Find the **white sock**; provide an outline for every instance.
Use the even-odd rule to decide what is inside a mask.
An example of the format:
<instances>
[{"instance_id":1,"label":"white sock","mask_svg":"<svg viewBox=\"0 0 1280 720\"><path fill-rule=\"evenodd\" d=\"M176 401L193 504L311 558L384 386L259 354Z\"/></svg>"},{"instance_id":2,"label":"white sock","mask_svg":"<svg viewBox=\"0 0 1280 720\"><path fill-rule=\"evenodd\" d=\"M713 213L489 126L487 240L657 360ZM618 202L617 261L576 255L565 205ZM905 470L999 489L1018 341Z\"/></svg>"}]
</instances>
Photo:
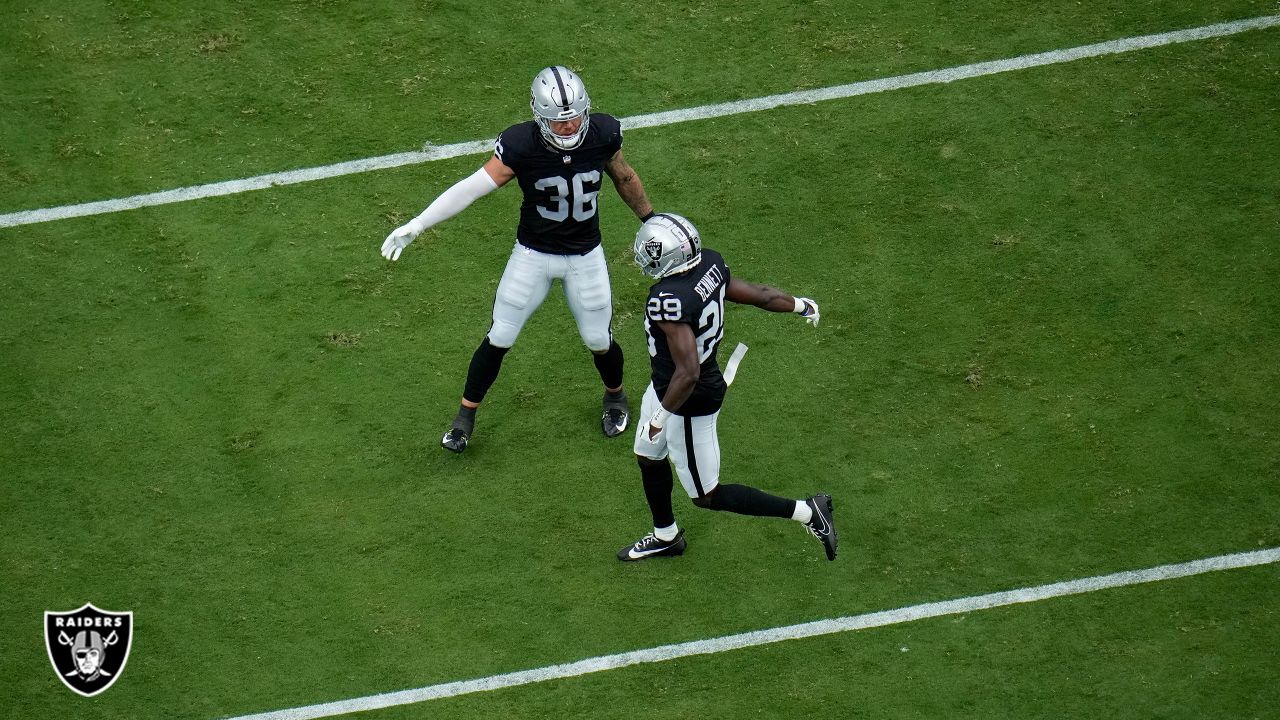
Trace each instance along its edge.
<instances>
[{"instance_id":1,"label":"white sock","mask_svg":"<svg viewBox=\"0 0 1280 720\"><path fill-rule=\"evenodd\" d=\"M660 540L666 542L674 539L678 533L678 525L675 523L665 528L654 528L654 535Z\"/></svg>"},{"instance_id":2,"label":"white sock","mask_svg":"<svg viewBox=\"0 0 1280 720\"><path fill-rule=\"evenodd\" d=\"M794 511L793 512L792 519L802 523L807 523L811 521L812 517L812 509L805 500L798 500Z\"/></svg>"}]
</instances>

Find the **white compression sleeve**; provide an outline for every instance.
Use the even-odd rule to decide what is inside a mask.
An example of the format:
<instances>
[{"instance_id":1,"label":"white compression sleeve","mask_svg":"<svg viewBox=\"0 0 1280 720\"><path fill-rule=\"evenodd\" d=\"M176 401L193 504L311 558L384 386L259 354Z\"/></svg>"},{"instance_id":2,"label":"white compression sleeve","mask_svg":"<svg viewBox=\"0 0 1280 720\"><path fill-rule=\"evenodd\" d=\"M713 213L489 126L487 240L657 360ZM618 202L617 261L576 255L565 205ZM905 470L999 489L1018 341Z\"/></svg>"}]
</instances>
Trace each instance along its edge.
<instances>
[{"instance_id":1,"label":"white compression sleeve","mask_svg":"<svg viewBox=\"0 0 1280 720\"><path fill-rule=\"evenodd\" d=\"M476 200L499 187L485 169L482 167L473 174L456 183L441 194L420 214L412 221L419 233L459 213Z\"/></svg>"}]
</instances>

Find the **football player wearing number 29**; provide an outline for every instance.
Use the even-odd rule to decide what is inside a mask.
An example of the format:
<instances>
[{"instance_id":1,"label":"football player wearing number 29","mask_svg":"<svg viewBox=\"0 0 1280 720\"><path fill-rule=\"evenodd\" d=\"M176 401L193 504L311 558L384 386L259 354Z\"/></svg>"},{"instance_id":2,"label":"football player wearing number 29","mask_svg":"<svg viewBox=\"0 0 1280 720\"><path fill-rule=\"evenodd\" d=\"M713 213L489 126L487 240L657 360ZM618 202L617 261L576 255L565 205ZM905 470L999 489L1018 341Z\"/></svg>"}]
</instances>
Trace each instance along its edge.
<instances>
[{"instance_id":1,"label":"football player wearing number 29","mask_svg":"<svg viewBox=\"0 0 1280 720\"><path fill-rule=\"evenodd\" d=\"M559 278L582 340L590 350L605 389L600 427L607 438L623 434L630 414L623 386L623 352L611 335L612 295L599 227L598 198L604 171L610 178L619 195L642 222L654 214L639 177L623 156L621 127L617 119L604 113L590 113L590 99L581 78L564 66L552 66L537 73L531 87L532 120L505 129L495 141L495 152L478 171L444 191L419 215L390 234L381 247L382 256L393 262L420 233L460 212L476 200L515 179L524 192L515 244L497 289L490 328L471 359L458 413L442 439L444 449L463 453L473 436L476 412L499 373L502 361L528 319L545 299L554 280Z\"/></svg>"},{"instance_id":2,"label":"football player wearing number 29","mask_svg":"<svg viewBox=\"0 0 1280 720\"><path fill-rule=\"evenodd\" d=\"M799 522L822 543L828 560L835 560L838 541L830 495L818 494L802 500L783 499L746 485L719 483L720 454L716 422L728 387L715 356L724 334L725 301L756 306L769 312L794 312L816 327L820 318L818 304L809 298L796 298L776 288L733 278L723 257L713 249L703 248L696 228L684 216L660 212L643 224L634 243L635 262L656 282L649 290L645 314L645 325L653 379L645 392L633 447L640 468L643 487L655 530L618 552L619 561L632 561L683 554L687 546L683 530L677 526L672 507L672 462L687 494L697 507L754 516L788 518Z\"/></svg>"}]
</instances>

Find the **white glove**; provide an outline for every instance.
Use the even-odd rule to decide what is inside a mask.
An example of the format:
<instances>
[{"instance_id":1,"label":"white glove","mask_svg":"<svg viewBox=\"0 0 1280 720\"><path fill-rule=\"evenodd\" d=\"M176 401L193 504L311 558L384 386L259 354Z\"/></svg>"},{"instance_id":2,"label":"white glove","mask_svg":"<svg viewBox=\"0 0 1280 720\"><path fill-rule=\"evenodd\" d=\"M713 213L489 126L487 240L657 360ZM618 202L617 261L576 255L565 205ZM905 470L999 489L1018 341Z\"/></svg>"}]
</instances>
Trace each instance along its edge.
<instances>
[{"instance_id":1,"label":"white glove","mask_svg":"<svg viewBox=\"0 0 1280 720\"><path fill-rule=\"evenodd\" d=\"M397 260L403 250L419 235L427 229L459 213L477 199L497 189L498 185L483 167L471 175L453 185L438 197L418 216L392 232L383 243L381 250L382 257L393 261Z\"/></svg>"},{"instance_id":2,"label":"white glove","mask_svg":"<svg viewBox=\"0 0 1280 720\"><path fill-rule=\"evenodd\" d=\"M665 422L672 414L663 407L659 406L651 418L643 434L646 441L652 444L657 445L662 436Z\"/></svg>"},{"instance_id":3,"label":"white glove","mask_svg":"<svg viewBox=\"0 0 1280 720\"><path fill-rule=\"evenodd\" d=\"M381 253L384 258L393 261L398 260L401 253L423 230L419 221L415 219L396 229L388 235L381 248Z\"/></svg>"},{"instance_id":4,"label":"white glove","mask_svg":"<svg viewBox=\"0 0 1280 720\"><path fill-rule=\"evenodd\" d=\"M813 299L797 297L795 312L801 315L807 322L816 327L820 319L820 313L818 305Z\"/></svg>"},{"instance_id":5,"label":"white glove","mask_svg":"<svg viewBox=\"0 0 1280 720\"><path fill-rule=\"evenodd\" d=\"M650 425L643 434L646 441L654 445L658 445L663 433L663 428L656 428Z\"/></svg>"}]
</instances>

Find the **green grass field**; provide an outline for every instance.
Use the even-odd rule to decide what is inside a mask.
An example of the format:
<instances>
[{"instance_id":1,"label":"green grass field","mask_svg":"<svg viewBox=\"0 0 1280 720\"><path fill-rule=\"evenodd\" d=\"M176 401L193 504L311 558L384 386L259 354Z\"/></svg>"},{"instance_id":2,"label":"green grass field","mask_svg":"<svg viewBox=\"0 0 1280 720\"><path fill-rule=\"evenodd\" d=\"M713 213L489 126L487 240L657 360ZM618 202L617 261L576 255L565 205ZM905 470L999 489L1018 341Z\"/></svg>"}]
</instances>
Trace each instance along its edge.
<instances>
[{"instance_id":1,"label":"green grass field","mask_svg":"<svg viewBox=\"0 0 1280 720\"><path fill-rule=\"evenodd\" d=\"M659 208L688 215L738 275L818 299L822 326L740 307L729 311L726 342L752 346L719 421L724 478L790 496L831 491L843 542L835 564L793 523L708 513L676 499L691 547L682 559L623 566L613 552L648 530L649 518L629 442L599 435L599 380L557 289L525 329L480 415L473 447L459 457L440 450L511 243L520 193L504 188L418 239L394 265L377 254L384 235L485 159L480 155L198 201L0 229L0 408L8 428L0 448L0 612L11 622L0 638L0 718L225 718L522 670L626 651L1280 545L1280 27L950 83L628 132L626 153ZM290 2L264 8L213 0L203 3L9 3L0 34L0 214L132 195L491 137L527 116L527 82L546 63L580 70L598 110L622 117L942 68L1276 13L1274 2L888 3L392 3ZM1133 718L1280 718L1280 566L1269 565L663 663L365 713L368 718L618 717ZM41 613L90 603L135 614L136 634L126 673L95 699L77 697L55 678L43 645ZM609 189L600 207L633 406L648 380L640 311L647 282L629 260L636 220Z\"/></svg>"}]
</instances>

